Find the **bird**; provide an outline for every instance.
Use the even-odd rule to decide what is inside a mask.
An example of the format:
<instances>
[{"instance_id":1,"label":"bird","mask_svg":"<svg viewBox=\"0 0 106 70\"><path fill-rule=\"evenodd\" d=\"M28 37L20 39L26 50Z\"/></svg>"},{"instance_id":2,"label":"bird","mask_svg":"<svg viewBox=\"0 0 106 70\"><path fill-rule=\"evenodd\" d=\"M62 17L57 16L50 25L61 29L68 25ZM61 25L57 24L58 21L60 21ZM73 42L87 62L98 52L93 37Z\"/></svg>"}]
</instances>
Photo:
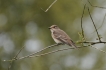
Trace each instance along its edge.
<instances>
[{"instance_id":1,"label":"bird","mask_svg":"<svg viewBox=\"0 0 106 70\"><path fill-rule=\"evenodd\" d=\"M56 25L53 25L49 27L50 31L51 31L51 35L54 40L57 44L66 44L70 46L73 46L74 48L78 48L77 47L70 37L61 29Z\"/></svg>"}]
</instances>

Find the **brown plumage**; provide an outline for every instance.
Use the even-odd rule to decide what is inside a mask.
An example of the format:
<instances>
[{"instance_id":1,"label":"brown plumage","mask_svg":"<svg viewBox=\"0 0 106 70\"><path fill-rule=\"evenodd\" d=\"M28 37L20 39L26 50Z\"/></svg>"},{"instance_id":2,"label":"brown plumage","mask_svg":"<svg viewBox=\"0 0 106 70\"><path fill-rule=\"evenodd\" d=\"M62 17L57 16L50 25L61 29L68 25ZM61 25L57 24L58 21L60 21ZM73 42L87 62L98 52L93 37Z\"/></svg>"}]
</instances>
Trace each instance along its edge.
<instances>
[{"instance_id":1,"label":"brown plumage","mask_svg":"<svg viewBox=\"0 0 106 70\"><path fill-rule=\"evenodd\" d=\"M70 46L73 46L77 48L71 38L62 30L56 25L53 25L50 27L49 28L51 32L52 37L56 43L61 43L66 44Z\"/></svg>"}]
</instances>

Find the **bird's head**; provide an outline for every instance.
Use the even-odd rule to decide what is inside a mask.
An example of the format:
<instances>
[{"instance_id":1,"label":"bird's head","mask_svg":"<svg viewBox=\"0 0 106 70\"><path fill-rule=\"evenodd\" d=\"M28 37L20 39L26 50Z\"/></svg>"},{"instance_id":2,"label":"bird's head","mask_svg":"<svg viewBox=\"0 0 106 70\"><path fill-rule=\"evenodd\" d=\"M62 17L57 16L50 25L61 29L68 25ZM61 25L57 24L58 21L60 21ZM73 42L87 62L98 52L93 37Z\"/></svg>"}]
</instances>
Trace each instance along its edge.
<instances>
[{"instance_id":1,"label":"bird's head","mask_svg":"<svg viewBox=\"0 0 106 70\"><path fill-rule=\"evenodd\" d=\"M53 25L48 28L52 31L50 32L52 32L60 28L56 25Z\"/></svg>"},{"instance_id":2,"label":"bird's head","mask_svg":"<svg viewBox=\"0 0 106 70\"><path fill-rule=\"evenodd\" d=\"M50 29L58 29L60 28L56 25L53 25L48 28Z\"/></svg>"}]
</instances>

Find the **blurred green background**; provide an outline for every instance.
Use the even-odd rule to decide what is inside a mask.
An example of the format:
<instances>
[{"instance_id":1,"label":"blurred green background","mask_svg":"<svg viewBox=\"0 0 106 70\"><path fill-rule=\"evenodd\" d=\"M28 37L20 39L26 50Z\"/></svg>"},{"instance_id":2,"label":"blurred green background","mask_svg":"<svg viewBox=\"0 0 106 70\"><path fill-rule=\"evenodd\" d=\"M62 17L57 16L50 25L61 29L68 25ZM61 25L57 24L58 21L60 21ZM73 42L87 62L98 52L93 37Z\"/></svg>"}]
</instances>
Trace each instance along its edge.
<instances>
[{"instance_id":1,"label":"blurred green background","mask_svg":"<svg viewBox=\"0 0 106 70\"><path fill-rule=\"evenodd\" d=\"M79 40L78 32L81 32L80 23L81 25L81 18L83 10L84 4L87 3L87 4L90 8L91 13L97 28L101 26L105 13L105 9L103 9L92 7L88 4L86 0L57 0L57 2L47 11L49 12L44 12L54 0L0 0L0 70L7 70L8 66L9 66L9 62L3 62L3 60L7 60L12 59L15 55L20 49L21 47L25 45L25 47L21 53L20 53L19 57L21 57L37 51L55 43L51 37L50 29L49 31L48 27L54 24L58 25L61 29L62 29L72 38L75 43ZM106 70L106 54L95 49L91 47L86 47L88 48L82 48L80 49L63 51L47 55L40 57L29 58L15 61L12 66L10 70ZM85 33L85 35L88 41L96 41L97 36L95 32L93 31L95 30L89 17L89 15L87 10L86 8L83 21L83 25ZM98 29L99 33L103 37L102 40L105 41L106 39L105 34L106 36L106 30L105 32L106 27L105 20L104 23L100 29ZM104 0L90 0L90 2L94 5L102 6L106 7L106 1ZM63 46L59 46L45 50L43 53L63 48L67 48L70 46L65 45ZM93 45L96 47L105 51L106 51L105 45L103 44L96 44L98 45Z\"/></svg>"}]
</instances>

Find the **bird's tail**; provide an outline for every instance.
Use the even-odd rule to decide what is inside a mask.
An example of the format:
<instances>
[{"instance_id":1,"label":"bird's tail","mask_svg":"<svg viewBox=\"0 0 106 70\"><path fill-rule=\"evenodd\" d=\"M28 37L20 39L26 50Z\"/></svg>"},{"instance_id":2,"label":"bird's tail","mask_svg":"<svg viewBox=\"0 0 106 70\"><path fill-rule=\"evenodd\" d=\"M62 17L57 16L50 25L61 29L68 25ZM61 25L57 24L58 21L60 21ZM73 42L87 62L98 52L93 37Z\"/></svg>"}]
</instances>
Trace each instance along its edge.
<instances>
[{"instance_id":1,"label":"bird's tail","mask_svg":"<svg viewBox=\"0 0 106 70\"><path fill-rule=\"evenodd\" d=\"M76 49L78 47L73 43L72 42L72 47L73 45Z\"/></svg>"},{"instance_id":2,"label":"bird's tail","mask_svg":"<svg viewBox=\"0 0 106 70\"><path fill-rule=\"evenodd\" d=\"M73 41L71 40L69 44L67 45L72 46L76 48L77 48L77 47Z\"/></svg>"}]
</instances>

